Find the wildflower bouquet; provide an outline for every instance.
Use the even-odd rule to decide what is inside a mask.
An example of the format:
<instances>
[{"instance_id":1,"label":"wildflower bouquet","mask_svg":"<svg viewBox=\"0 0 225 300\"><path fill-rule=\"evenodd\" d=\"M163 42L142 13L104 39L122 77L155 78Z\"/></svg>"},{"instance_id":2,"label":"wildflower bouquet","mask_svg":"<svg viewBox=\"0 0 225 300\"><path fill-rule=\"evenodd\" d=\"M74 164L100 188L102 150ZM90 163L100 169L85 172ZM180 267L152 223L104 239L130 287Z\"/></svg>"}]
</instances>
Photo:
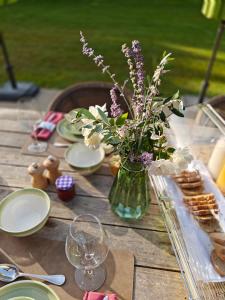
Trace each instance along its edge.
<instances>
[{"instance_id":1,"label":"wildflower bouquet","mask_svg":"<svg viewBox=\"0 0 225 300\"><path fill-rule=\"evenodd\" d=\"M102 142L112 145L115 151L121 156L122 162L141 163L143 167L148 169L152 174L171 174L177 172L181 169L185 169L192 158L187 149L178 149L168 146L167 138L165 133L169 125L168 118L172 113L183 118L183 104L178 92L171 96L167 97L161 97L159 90L161 79L169 70L166 68L168 64L172 59L171 54L164 54L151 79L145 74L143 57L140 42L134 39L130 48L126 44L122 45L122 52L126 58L129 70L129 78L121 85L117 82L115 74L112 73L110 66L105 64L103 56L96 54L94 50L90 48L84 36L81 31L81 42L83 46L83 54L91 58L98 67L112 79L114 86L110 92L112 102L110 112L110 117L106 109L106 105L102 106L91 106L88 110L84 108L71 112L68 119L72 122L79 122L82 126L82 131L86 145L94 148L99 146ZM125 87L130 81L133 91L133 95L131 99L125 96ZM120 104L117 96L119 94L126 104L128 111L126 112L122 111Z\"/></svg>"}]
</instances>

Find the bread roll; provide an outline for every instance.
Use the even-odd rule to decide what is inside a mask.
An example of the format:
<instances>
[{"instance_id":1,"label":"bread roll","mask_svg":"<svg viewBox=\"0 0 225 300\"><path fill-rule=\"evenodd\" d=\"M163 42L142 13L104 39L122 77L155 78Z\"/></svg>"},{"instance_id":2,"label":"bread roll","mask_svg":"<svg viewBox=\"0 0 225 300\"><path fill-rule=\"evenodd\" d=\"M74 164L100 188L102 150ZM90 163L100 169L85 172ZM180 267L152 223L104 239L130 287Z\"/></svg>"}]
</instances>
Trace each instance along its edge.
<instances>
[{"instance_id":1,"label":"bread roll","mask_svg":"<svg viewBox=\"0 0 225 300\"><path fill-rule=\"evenodd\" d=\"M225 276L225 262L219 257L218 256L215 250L213 250L211 254L211 261L215 270L219 275L224 276Z\"/></svg>"},{"instance_id":2,"label":"bread roll","mask_svg":"<svg viewBox=\"0 0 225 300\"><path fill-rule=\"evenodd\" d=\"M217 232L212 233L210 235L210 239L211 237L212 241L220 245L225 246L225 233Z\"/></svg>"}]
</instances>

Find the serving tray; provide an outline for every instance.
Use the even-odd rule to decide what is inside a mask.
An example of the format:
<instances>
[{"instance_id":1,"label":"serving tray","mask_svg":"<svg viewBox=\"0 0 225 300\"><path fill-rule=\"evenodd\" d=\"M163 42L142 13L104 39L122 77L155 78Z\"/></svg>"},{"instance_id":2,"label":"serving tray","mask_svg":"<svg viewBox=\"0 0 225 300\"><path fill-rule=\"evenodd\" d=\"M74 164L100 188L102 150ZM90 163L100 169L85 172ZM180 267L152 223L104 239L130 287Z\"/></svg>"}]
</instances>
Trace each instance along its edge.
<instances>
[{"instance_id":1,"label":"serving tray","mask_svg":"<svg viewBox=\"0 0 225 300\"><path fill-rule=\"evenodd\" d=\"M202 299L213 300L220 300L225 299L225 278L218 275L213 268L210 261L210 257L212 245L208 236L205 232L187 211L182 201L182 196L181 192L171 178L160 176L149 176L155 192L158 203L160 207L171 242L173 247L190 300L198 300ZM223 120L213 109L210 105L202 105L198 107L192 108L186 113L186 118L181 122L177 122L174 118L171 122L172 132L170 138L176 146L188 146L196 159L190 167L199 169L204 181L205 187L207 192L211 192L215 194L220 211L219 217L219 224L221 229L225 232L225 201L223 196L214 183L206 167L214 145L217 139L225 134L225 124Z\"/></svg>"}]
</instances>

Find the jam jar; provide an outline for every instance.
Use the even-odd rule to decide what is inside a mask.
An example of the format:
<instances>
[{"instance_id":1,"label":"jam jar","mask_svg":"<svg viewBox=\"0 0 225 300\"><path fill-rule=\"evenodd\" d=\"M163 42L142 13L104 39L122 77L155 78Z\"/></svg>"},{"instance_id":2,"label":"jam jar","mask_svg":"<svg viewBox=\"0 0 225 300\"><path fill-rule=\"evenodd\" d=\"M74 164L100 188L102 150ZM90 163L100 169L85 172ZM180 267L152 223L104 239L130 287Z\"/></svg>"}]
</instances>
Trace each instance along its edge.
<instances>
[{"instance_id":1,"label":"jam jar","mask_svg":"<svg viewBox=\"0 0 225 300\"><path fill-rule=\"evenodd\" d=\"M68 201L72 199L74 197L75 193L75 182L73 177L68 175L65 175L58 177L55 183L56 188L57 192L59 198L64 201Z\"/></svg>"}]
</instances>

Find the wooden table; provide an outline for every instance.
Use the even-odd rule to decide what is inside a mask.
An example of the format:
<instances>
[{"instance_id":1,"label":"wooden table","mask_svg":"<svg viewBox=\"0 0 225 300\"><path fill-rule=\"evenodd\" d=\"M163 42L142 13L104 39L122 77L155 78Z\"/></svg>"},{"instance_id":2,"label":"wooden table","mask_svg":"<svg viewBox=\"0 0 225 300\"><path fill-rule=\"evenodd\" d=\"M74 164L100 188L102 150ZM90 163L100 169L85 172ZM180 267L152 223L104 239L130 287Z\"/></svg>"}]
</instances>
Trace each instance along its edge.
<instances>
[{"instance_id":1,"label":"wooden table","mask_svg":"<svg viewBox=\"0 0 225 300\"><path fill-rule=\"evenodd\" d=\"M68 225L75 216L82 213L88 212L98 216L100 220L106 229L112 241L113 247L124 249L128 249L135 254L134 295L134 300L177 300L188 299L187 294L184 288L178 265L169 240L156 200L153 196L149 210L145 218L137 223L129 224L121 220L111 212L107 196L113 180L107 165L105 165L93 175L84 177L73 171L62 158L61 163L61 168L63 172L74 176L77 184L77 195L70 203L66 205L58 199L57 195L53 189L47 190L52 202L52 207L50 219L46 225L37 235L50 239L65 240L67 232ZM21 123L17 119L18 110L0 110L0 200L11 192L22 188L30 186L30 178L27 172L27 167L31 162L44 160L42 156L22 155L21 149L28 137L28 132L21 127ZM27 118L32 118L33 112L27 111Z\"/></svg>"}]
</instances>

